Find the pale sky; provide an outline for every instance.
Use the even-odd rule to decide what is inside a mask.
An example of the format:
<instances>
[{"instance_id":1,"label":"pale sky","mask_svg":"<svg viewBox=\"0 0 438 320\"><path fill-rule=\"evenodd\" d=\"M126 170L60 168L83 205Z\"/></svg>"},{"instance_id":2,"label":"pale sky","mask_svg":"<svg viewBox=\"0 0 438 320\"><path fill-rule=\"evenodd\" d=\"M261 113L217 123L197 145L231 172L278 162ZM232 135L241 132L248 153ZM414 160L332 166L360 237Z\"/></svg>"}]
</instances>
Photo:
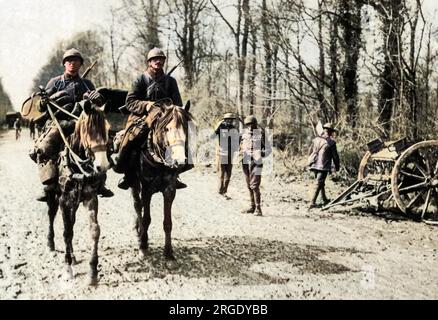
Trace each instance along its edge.
<instances>
[{"instance_id":1,"label":"pale sky","mask_svg":"<svg viewBox=\"0 0 438 320\"><path fill-rule=\"evenodd\" d=\"M46 62L56 43L71 36L77 32L86 30L96 25L104 25L109 16L109 8L112 2L117 4L117 0L77 0L73 1L53 0L0 0L0 74L4 88L10 96L15 109L19 110L23 102L31 89L32 81L40 69Z\"/></svg>"},{"instance_id":2,"label":"pale sky","mask_svg":"<svg viewBox=\"0 0 438 320\"><path fill-rule=\"evenodd\" d=\"M19 110L23 101L27 98L32 85L32 81L40 69L46 62L56 43L64 39L68 39L77 32L87 30L98 25L105 25L109 20L109 9L112 4L120 4L121 0L76 0L72 1L58 0L0 0L0 75L5 90L10 96L15 109ZM438 5L438 0L424 0L424 10L426 14L434 16ZM307 0L311 2L317 0Z\"/></svg>"}]
</instances>

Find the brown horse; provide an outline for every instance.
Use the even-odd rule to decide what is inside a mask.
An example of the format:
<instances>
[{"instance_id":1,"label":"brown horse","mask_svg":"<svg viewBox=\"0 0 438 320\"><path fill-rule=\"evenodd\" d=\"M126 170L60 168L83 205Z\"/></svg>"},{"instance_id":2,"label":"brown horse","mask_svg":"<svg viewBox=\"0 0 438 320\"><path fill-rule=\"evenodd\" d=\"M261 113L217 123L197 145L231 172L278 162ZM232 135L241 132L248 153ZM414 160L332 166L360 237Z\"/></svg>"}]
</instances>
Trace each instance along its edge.
<instances>
[{"instance_id":1,"label":"brown horse","mask_svg":"<svg viewBox=\"0 0 438 320\"><path fill-rule=\"evenodd\" d=\"M59 170L58 188L51 193L48 198L50 228L49 226L48 244L51 250L54 250L54 236L53 223L58 207L61 209L64 225L65 259L67 276L73 278L72 263L75 263L72 243L74 226L76 218L76 212L81 202L88 212L90 223L90 230L93 243L90 264L90 285L97 285L98 245L100 230L97 218L98 212L98 204L97 191L102 181L103 176L110 167L107 153L109 125L106 120L103 112L88 101L83 104L84 110L76 123L74 133L67 139L71 148L65 148L61 155Z\"/></svg>"},{"instance_id":2,"label":"brown horse","mask_svg":"<svg viewBox=\"0 0 438 320\"><path fill-rule=\"evenodd\" d=\"M174 105L168 106L156 106L152 108L144 120L148 128L146 143L141 150L137 170L138 180L131 189L134 201L134 205L136 212L136 229L139 241L140 252L146 256L148 247L148 228L151 221L150 208L151 198L154 193L162 192L164 201L164 220L163 224L165 235L164 255L170 268L175 264L171 242L172 219L171 214L172 205L176 192L176 182L179 173L189 170L194 166L189 163L190 156L188 138L190 125L194 125L193 119L189 112L190 102L183 108Z\"/></svg>"}]
</instances>

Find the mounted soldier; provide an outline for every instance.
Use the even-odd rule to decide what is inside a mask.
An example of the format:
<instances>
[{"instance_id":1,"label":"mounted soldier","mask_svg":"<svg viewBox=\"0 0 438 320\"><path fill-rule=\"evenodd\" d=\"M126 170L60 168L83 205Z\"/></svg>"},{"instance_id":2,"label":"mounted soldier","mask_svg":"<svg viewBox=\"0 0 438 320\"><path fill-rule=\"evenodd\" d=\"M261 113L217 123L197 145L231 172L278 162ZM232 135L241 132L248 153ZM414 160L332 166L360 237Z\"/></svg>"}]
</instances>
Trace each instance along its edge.
<instances>
[{"instance_id":1,"label":"mounted soldier","mask_svg":"<svg viewBox=\"0 0 438 320\"><path fill-rule=\"evenodd\" d=\"M41 96L40 102L38 106L39 111L44 113L36 121L37 125L44 126L43 132L37 140L33 151L30 155L32 159L38 163L41 181L45 185L43 194L36 199L39 201L47 201L47 192L56 188L57 172L56 163L58 160L58 155L63 147L63 143L60 131L56 123L51 119L50 115L47 111L47 106L50 101L55 102L62 110L57 110L54 114L62 129L63 133L67 136L73 132L75 125L75 120L69 113L75 116L79 116L82 111L79 101L86 99L99 106L103 105L104 100L101 94L95 90L94 84L89 80L82 78L79 73L84 61L80 52L76 49L72 48L67 50L63 56L62 61L65 71L63 74L49 80ZM106 177L104 177L99 194L104 197L109 197L114 196L112 192L105 188L104 184Z\"/></svg>"},{"instance_id":2,"label":"mounted soldier","mask_svg":"<svg viewBox=\"0 0 438 320\"><path fill-rule=\"evenodd\" d=\"M153 48L148 52L146 60L147 66L146 71L137 77L127 95L126 102L126 109L131 113L128 119L117 158L117 163L113 169L119 173L124 173L124 177L118 182L118 187L125 190L129 189L137 179L134 166L137 162L141 145L145 142L147 130L138 120L147 115L150 109L155 105L173 104L182 107L182 101L176 80L168 74L165 74L163 68L166 60L166 56L162 50L158 48ZM187 186L178 180L177 186L178 190Z\"/></svg>"}]
</instances>

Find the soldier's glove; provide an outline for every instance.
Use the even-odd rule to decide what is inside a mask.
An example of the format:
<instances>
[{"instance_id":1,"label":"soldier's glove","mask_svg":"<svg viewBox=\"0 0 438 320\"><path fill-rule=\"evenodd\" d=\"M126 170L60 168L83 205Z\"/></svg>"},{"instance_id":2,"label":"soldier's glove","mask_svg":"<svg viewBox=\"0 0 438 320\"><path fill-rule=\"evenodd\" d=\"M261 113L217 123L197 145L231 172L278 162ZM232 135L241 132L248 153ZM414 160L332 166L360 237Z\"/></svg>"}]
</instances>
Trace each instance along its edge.
<instances>
[{"instance_id":1,"label":"soldier's glove","mask_svg":"<svg viewBox=\"0 0 438 320\"><path fill-rule=\"evenodd\" d=\"M100 107L104 104L104 98L98 91L94 90L85 94L84 95L84 99L90 100L92 103Z\"/></svg>"},{"instance_id":2,"label":"soldier's glove","mask_svg":"<svg viewBox=\"0 0 438 320\"><path fill-rule=\"evenodd\" d=\"M45 112L47 109L47 105L49 101L49 98L46 92L45 91L41 93L40 94L41 98L39 107L39 111L41 112Z\"/></svg>"},{"instance_id":3,"label":"soldier's glove","mask_svg":"<svg viewBox=\"0 0 438 320\"><path fill-rule=\"evenodd\" d=\"M146 101L145 106L145 112L146 110L145 114L147 114L150 110L151 108L155 106L155 102L151 101Z\"/></svg>"},{"instance_id":4,"label":"soldier's glove","mask_svg":"<svg viewBox=\"0 0 438 320\"><path fill-rule=\"evenodd\" d=\"M68 104L73 102L67 91L63 90L55 93L50 96L50 99L60 106L62 107Z\"/></svg>"}]
</instances>

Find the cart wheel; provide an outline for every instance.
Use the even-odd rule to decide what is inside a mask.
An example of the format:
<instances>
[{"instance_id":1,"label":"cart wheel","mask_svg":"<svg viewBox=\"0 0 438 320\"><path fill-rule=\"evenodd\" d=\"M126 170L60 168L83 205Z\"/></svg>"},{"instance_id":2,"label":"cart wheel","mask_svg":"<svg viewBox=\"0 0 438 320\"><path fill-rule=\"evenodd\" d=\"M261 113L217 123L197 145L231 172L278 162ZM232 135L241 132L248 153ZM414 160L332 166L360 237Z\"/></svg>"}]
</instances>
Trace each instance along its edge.
<instances>
[{"instance_id":1,"label":"cart wheel","mask_svg":"<svg viewBox=\"0 0 438 320\"><path fill-rule=\"evenodd\" d=\"M366 176L367 175L370 168L369 169L369 165L367 166L371 153L370 151L367 151L363 157L360 163L358 173L358 180L363 180Z\"/></svg>"},{"instance_id":2,"label":"cart wheel","mask_svg":"<svg viewBox=\"0 0 438 320\"><path fill-rule=\"evenodd\" d=\"M373 175L375 178L379 176L379 179L387 179L389 184L389 176L392 171L393 167L393 162L376 159L371 158L372 154L370 151L367 151L363 157L359 165L358 176L358 180L362 180L369 175Z\"/></svg>"},{"instance_id":3,"label":"cart wheel","mask_svg":"<svg viewBox=\"0 0 438 320\"><path fill-rule=\"evenodd\" d=\"M395 200L401 211L417 219L422 219L427 216L438 212L438 140L431 140L418 143L405 150L396 162L392 171L391 182L392 192Z\"/></svg>"}]
</instances>

